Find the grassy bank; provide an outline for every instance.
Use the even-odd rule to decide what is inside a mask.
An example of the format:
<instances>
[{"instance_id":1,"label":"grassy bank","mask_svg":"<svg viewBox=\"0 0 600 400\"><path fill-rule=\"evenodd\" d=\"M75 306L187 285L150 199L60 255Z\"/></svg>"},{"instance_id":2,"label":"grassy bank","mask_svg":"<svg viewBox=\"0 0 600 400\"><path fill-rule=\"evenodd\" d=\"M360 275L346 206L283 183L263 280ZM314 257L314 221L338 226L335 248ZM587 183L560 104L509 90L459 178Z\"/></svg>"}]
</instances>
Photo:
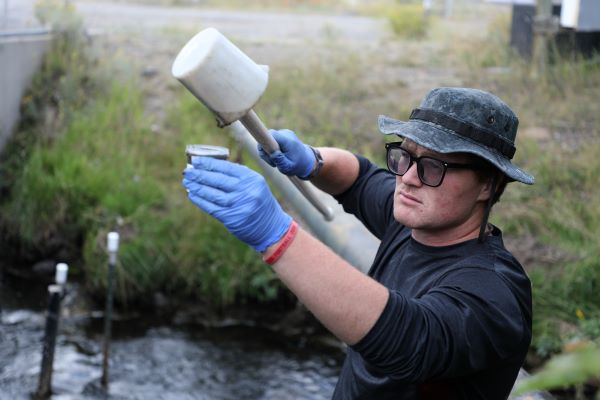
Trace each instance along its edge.
<instances>
[{"instance_id":1,"label":"grassy bank","mask_svg":"<svg viewBox=\"0 0 600 400\"><path fill-rule=\"evenodd\" d=\"M119 254L118 299L122 304L150 301L157 291L183 299L199 300L217 307L243 301L272 300L278 296L279 285L254 251L228 234L222 226L190 204L180 183L182 170L185 165L184 146L191 141L230 145L216 137L207 137L215 128L213 118L188 95L183 95L175 101L169 113L177 116L177 134L170 135L153 130L145 113L142 86L137 77L126 72L116 61L102 63L80 43L69 39L80 25L74 24L58 37L23 104L24 115L19 132L2 157L3 196L0 208L2 254L25 263L46 259L70 262L72 275L81 277L90 292L102 295L105 286L106 266L105 240L107 232L120 231L122 242ZM61 15L72 16L73 10L66 8ZM52 115L50 127L47 115Z\"/></svg>"},{"instance_id":2,"label":"grassy bank","mask_svg":"<svg viewBox=\"0 0 600 400\"><path fill-rule=\"evenodd\" d=\"M116 81L86 106L73 111L75 115L55 139L39 141L21 167L9 201L2 206L3 220L25 247L47 256L55 250L46 246L49 241L83 249L82 255L76 250L70 254L81 268L89 290L101 292L104 287L106 256L104 246L107 231L115 230L121 233L122 245L119 254L119 299L133 301L151 297L154 292L176 293L220 305L246 298L273 298L274 294L269 270L260 265L253 251L227 234L221 226L189 204L180 183L181 171L185 164L184 150L187 137L171 138L152 131L145 123L141 93L134 82L125 83ZM193 113L194 127L186 132L200 139L213 129L212 117L203 112Z\"/></svg>"}]
</instances>

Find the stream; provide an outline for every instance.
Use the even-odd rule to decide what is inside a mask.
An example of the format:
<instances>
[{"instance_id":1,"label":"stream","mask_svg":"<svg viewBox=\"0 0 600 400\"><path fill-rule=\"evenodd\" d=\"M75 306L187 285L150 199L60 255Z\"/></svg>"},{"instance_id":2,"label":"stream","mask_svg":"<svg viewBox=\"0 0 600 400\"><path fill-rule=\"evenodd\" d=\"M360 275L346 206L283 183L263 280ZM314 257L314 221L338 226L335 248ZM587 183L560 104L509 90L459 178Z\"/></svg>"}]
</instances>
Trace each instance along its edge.
<instances>
[{"instance_id":1,"label":"stream","mask_svg":"<svg viewBox=\"0 0 600 400\"><path fill-rule=\"evenodd\" d=\"M65 298L55 350L51 399L183 399L330 399L333 392L343 357L343 352L333 346L312 346L311 341L301 337L284 337L281 333L243 321L226 321L217 327L200 326L187 323L172 324L154 320L148 315L114 320L112 332L108 394L100 385L102 370L102 340L103 318L101 311L81 312L77 306L78 296L69 298L69 293ZM47 297L46 283L5 276L0 287L0 400L30 399L37 388L39 379Z\"/></svg>"}]
</instances>

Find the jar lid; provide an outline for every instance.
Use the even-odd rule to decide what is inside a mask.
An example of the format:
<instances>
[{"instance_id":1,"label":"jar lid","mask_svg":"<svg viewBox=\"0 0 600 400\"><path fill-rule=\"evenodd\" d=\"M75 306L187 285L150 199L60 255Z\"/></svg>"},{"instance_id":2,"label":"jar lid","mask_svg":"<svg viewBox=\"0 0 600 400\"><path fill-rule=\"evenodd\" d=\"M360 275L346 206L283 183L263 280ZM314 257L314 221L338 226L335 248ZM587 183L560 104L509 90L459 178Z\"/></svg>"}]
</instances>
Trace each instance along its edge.
<instances>
[{"instance_id":1,"label":"jar lid","mask_svg":"<svg viewBox=\"0 0 600 400\"><path fill-rule=\"evenodd\" d=\"M188 156L188 160L191 161L191 156L205 157L209 157L227 160L229 157L229 149L225 147L209 145L197 144L191 144L186 146L186 155Z\"/></svg>"}]
</instances>

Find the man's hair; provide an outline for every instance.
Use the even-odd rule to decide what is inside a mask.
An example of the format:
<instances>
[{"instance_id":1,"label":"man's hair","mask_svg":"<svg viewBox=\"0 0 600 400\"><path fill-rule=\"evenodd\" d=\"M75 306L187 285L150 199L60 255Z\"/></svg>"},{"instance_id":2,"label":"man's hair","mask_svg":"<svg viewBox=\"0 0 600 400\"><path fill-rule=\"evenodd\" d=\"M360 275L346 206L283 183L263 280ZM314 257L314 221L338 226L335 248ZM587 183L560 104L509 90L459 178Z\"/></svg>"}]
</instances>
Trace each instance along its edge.
<instances>
[{"instance_id":1,"label":"man's hair","mask_svg":"<svg viewBox=\"0 0 600 400\"><path fill-rule=\"evenodd\" d=\"M475 162L483 167L475 171L478 178L480 182L486 182L486 181L491 183L492 179L496 179L495 191L492 196L492 205L496 204L500 199L509 181L508 177L494 165L480 157L476 157L477 161Z\"/></svg>"}]
</instances>

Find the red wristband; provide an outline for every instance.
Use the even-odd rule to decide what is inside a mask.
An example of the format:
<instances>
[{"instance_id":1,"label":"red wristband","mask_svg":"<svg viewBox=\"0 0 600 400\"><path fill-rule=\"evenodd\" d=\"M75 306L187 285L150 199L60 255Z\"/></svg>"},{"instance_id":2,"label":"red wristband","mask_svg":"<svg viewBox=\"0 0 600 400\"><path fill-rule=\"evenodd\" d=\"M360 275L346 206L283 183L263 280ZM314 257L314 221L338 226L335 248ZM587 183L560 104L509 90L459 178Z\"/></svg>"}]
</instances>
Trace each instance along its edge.
<instances>
[{"instance_id":1,"label":"red wristband","mask_svg":"<svg viewBox=\"0 0 600 400\"><path fill-rule=\"evenodd\" d=\"M298 231L298 225L296 221L292 221L292 223L287 231L272 254L268 258L263 257L264 262L269 265L273 265L277 261L278 261L293 241Z\"/></svg>"}]
</instances>

